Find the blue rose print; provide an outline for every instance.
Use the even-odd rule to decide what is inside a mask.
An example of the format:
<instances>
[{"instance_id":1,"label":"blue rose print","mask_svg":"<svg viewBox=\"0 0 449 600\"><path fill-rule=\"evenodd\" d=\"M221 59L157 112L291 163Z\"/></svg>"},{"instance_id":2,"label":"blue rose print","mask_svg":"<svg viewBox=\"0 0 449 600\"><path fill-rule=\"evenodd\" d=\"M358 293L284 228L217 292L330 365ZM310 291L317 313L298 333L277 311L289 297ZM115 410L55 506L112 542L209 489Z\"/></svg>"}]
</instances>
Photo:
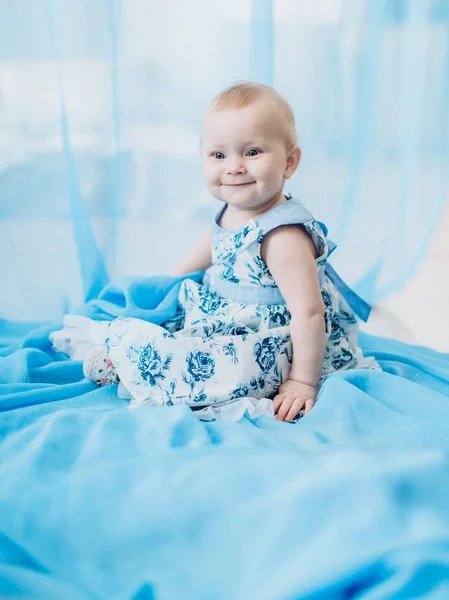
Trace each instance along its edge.
<instances>
[{"instance_id":1,"label":"blue rose print","mask_svg":"<svg viewBox=\"0 0 449 600\"><path fill-rule=\"evenodd\" d=\"M351 352L342 348L341 349L341 353L333 358L332 363L333 368L337 370L347 366L348 364L352 362L354 357L353 356Z\"/></svg>"},{"instance_id":2,"label":"blue rose print","mask_svg":"<svg viewBox=\"0 0 449 600\"><path fill-rule=\"evenodd\" d=\"M202 390L194 396L193 401L196 403L203 403L203 404L208 401L208 397L204 390Z\"/></svg>"},{"instance_id":3,"label":"blue rose print","mask_svg":"<svg viewBox=\"0 0 449 600\"><path fill-rule=\"evenodd\" d=\"M254 354L256 358L256 361L260 367L264 372L269 371L275 365L276 359L275 355L276 351L276 348L272 337L267 337L260 343L255 344L254 349Z\"/></svg>"},{"instance_id":4,"label":"blue rose print","mask_svg":"<svg viewBox=\"0 0 449 600\"><path fill-rule=\"evenodd\" d=\"M273 308L271 316L270 314L271 320L271 322L277 325L278 326L285 326L289 324L291 319L291 316L288 310L283 310L279 309L279 310L274 309Z\"/></svg>"},{"instance_id":5,"label":"blue rose print","mask_svg":"<svg viewBox=\"0 0 449 600\"><path fill-rule=\"evenodd\" d=\"M150 344L144 346L141 352L138 360L137 367L142 378L153 386L157 385L157 381L160 380L165 379L164 371L168 370L173 359L173 355L168 355L164 362L162 359L158 351Z\"/></svg>"},{"instance_id":6,"label":"blue rose print","mask_svg":"<svg viewBox=\"0 0 449 600\"><path fill-rule=\"evenodd\" d=\"M228 344L223 346L224 354L227 356L229 356L231 361L236 365L239 361L237 357L237 349L234 343L232 341Z\"/></svg>"},{"instance_id":7,"label":"blue rose print","mask_svg":"<svg viewBox=\"0 0 449 600\"><path fill-rule=\"evenodd\" d=\"M338 313L334 313L334 314L332 318L331 327L330 339L334 342L338 340L342 337L342 333L340 323L340 317Z\"/></svg>"},{"instance_id":8,"label":"blue rose print","mask_svg":"<svg viewBox=\"0 0 449 600\"><path fill-rule=\"evenodd\" d=\"M330 295L328 291L324 289L322 289L321 292L321 294L326 311L327 309L331 308L332 304L331 296Z\"/></svg>"},{"instance_id":9,"label":"blue rose print","mask_svg":"<svg viewBox=\"0 0 449 600\"><path fill-rule=\"evenodd\" d=\"M346 323L352 324L356 324L358 322L357 321L354 315L346 311L342 308L340 310L340 322L343 321Z\"/></svg>"},{"instance_id":10,"label":"blue rose print","mask_svg":"<svg viewBox=\"0 0 449 600\"><path fill-rule=\"evenodd\" d=\"M234 236L234 245L236 249L240 249L243 245L243 241L246 236L249 232L250 228L247 224L241 231Z\"/></svg>"},{"instance_id":11,"label":"blue rose print","mask_svg":"<svg viewBox=\"0 0 449 600\"><path fill-rule=\"evenodd\" d=\"M221 272L220 273L220 278L224 280L229 281L233 283L239 283L239 279L235 276L233 269L230 267L226 267L228 268L222 268Z\"/></svg>"},{"instance_id":12,"label":"blue rose print","mask_svg":"<svg viewBox=\"0 0 449 600\"><path fill-rule=\"evenodd\" d=\"M235 249L233 248L231 249L225 250L220 253L217 257L218 263L223 264L234 265L236 261Z\"/></svg>"},{"instance_id":13,"label":"blue rose print","mask_svg":"<svg viewBox=\"0 0 449 600\"><path fill-rule=\"evenodd\" d=\"M211 294L205 294L200 297L200 301L199 306L200 310L205 314L213 313L219 308L221 303L220 298Z\"/></svg>"},{"instance_id":14,"label":"blue rose print","mask_svg":"<svg viewBox=\"0 0 449 600\"><path fill-rule=\"evenodd\" d=\"M238 336L242 336L243 341L246 341L247 337L251 333L251 329L247 326L231 325L229 328L229 334L232 335Z\"/></svg>"},{"instance_id":15,"label":"blue rose print","mask_svg":"<svg viewBox=\"0 0 449 600\"><path fill-rule=\"evenodd\" d=\"M234 398L239 398L248 396L250 391L250 387L248 385L242 384L240 383L231 393L231 397Z\"/></svg>"},{"instance_id":16,"label":"blue rose print","mask_svg":"<svg viewBox=\"0 0 449 600\"><path fill-rule=\"evenodd\" d=\"M195 381L205 381L215 375L215 361L209 353L199 351L195 353L189 352L186 359L187 363L187 369L188 371Z\"/></svg>"}]
</instances>

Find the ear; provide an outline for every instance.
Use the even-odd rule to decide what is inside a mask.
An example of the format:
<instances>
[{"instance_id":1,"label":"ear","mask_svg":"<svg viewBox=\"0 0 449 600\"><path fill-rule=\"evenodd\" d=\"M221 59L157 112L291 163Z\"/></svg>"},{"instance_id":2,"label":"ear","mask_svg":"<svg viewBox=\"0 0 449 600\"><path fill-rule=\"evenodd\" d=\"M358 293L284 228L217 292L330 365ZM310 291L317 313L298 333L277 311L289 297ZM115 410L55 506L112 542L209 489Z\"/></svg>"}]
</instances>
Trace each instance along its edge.
<instances>
[{"instance_id":1,"label":"ear","mask_svg":"<svg viewBox=\"0 0 449 600\"><path fill-rule=\"evenodd\" d=\"M284 179L289 179L293 175L297 168L301 159L301 149L297 146L293 146L288 155L287 160L286 168L284 174Z\"/></svg>"}]
</instances>

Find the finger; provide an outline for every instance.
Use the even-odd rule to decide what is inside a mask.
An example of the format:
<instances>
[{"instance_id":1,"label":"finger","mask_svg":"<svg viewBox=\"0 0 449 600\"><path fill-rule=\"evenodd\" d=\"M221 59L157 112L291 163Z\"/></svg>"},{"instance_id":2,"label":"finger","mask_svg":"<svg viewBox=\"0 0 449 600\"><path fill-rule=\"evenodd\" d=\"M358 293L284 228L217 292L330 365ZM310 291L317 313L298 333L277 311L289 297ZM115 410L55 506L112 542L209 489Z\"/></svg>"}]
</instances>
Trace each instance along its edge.
<instances>
[{"instance_id":1,"label":"finger","mask_svg":"<svg viewBox=\"0 0 449 600\"><path fill-rule=\"evenodd\" d=\"M277 417L277 420L284 420L294 401L294 397L289 396L285 396L281 406L280 407L278 411Z\"/></svg>"},{"instance_id":2,"label":"finger","mask_svg":"<svg viewBox=\"0 0 449 600\"><path fill-rule=\"evenodd\" d=\"M302 408L303 408L305 402L305 398L296 398L286 416L285 421L290 421L294 419Z\"/></svg>"},{"instance_id":3,"label":"finger","mask_svg":"<svg viewBox=\"0 0 449 600\"><path fill-rule=\"evenodd\" d=\"M280 394L278 394L273 400L273 404L274 412L276 413L281 405L284 397L284 394L282 393Z\"/></svg>"},{"instance_id":4,"label":"finger","mask_svg":"<svg viewBox=\"0 0 449 600\"><path fill-rule=\"evenodd\" d=\"M305 415L312 409L315 403L315 402L312 398L308 398L305 403L305 405L303 413Z\"/></svg>"},{"instance_id":5,"label":"finger","mask_svg":"<svg viewBox=\"0 0 449 600\"><path fill-rule=\"evenodd\" d=\"M274 413L275 412L276 413L279 408L282 404L285 398L291 396L292 396L292 402L294 399L294 395L293 395L289 392L282 392L276 396L273 400Z\"/></svg>"}]
</instances>

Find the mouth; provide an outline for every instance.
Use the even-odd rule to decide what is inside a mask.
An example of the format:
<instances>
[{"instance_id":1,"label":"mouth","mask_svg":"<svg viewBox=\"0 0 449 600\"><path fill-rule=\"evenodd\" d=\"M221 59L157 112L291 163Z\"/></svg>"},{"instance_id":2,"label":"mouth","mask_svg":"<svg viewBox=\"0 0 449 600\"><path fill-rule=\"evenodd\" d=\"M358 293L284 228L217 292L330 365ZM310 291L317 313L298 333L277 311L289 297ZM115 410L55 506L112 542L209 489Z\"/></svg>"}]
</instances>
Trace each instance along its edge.
<instances>
[{"instance_id":1,"label":"mouth","mask_svg":"<svg viewBox=\"0 0 449 600\"><path fill-rule=\"evenodd\" d=\"M221 184L224 185L227 187L244 187L250 185L251 185L256 182L247 182L249 183L235 184Z\"/></svg>"}]
</instances>

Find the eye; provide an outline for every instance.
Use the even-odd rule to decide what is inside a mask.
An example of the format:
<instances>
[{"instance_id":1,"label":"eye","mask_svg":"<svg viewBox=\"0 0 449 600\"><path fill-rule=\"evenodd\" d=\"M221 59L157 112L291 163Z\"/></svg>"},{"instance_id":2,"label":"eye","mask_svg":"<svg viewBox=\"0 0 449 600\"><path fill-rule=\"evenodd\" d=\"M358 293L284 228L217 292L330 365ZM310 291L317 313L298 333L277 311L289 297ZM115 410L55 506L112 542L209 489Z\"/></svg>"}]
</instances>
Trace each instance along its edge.
<instances>
[{"instance_id":1,"label":"eye","mask_svg":"<svg viewBox=\"0 0 449 600\"><path fill-rule=\"evenodd\" d=\"M253 157L257 156L260 152L260 150L256 149L251 149L247 151L248 156Z\"/></svg>"},{"instance_id":2,"label":"eye","mask_svg":"<svg viewBox=\"0 0 449 600\"><path fill-rule=\"evenodd\" d=\"M219 160L223 160L221 159L225 158L224 154L221 152L215 152L211 155L215 158Z\"/></svg>"}]
</instances>

